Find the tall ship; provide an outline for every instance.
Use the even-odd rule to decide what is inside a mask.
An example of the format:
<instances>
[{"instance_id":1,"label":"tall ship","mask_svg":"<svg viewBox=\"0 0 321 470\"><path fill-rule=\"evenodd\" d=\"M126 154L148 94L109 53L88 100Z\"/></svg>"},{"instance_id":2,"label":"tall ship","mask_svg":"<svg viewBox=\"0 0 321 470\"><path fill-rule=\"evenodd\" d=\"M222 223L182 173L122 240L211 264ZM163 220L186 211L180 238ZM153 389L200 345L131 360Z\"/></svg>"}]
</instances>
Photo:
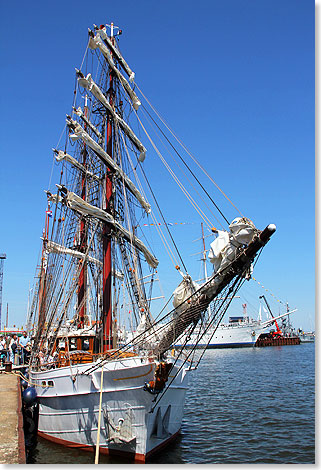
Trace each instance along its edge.
<instances>
[{"instance_id":1,"label":"tall ship","mask_svg":"<svg viewBox=\"0 0 321 470\"><path fill-rule=\"evenodd\" d=\"M186 204L194 203L168 163L149 126L153 126L158 136L185 162L178 150L179 142L171 131L166 137L164 121L137 85L134 72L119 50L121 30L112 24L90 28L85 55L80 68L76 70L75 88L71 94L72 107L67 115L65 136L53 150L54 161L59 167L57 184L46 191L47 201L45 224L41 239L42 250L28 316L28 332L34 338L29 370L30 381L35 388L39 405L38 433L45 438L65 446L94 451L96 464L100 453L121 454L142 463L178 435L182 423L185 395L189 385L189 376L198 364L192 350L186 347L186 340L179 349L173 347L184 331L190 334L203 323L205 312L211 309L211 320L206 328L219 325L232 299L246 280L250 278L254 260L275 231L273 223L262 230L257 229L251 220L239 214L229 221L194 174L189 175L222 221L222 230L213 229L211 252L213 271L206 281L200 284L193 281L151 183L154 161L157 157L186 197ZM166 281L171 270L177 277L176 285L168 286L172 292L164 308L158 308L153 291L161 271ZM144 225L155 224L161 244L147 239ZM135 333L130 343L124 341L123 331L130 327ZM205 208L197 207L209 226L213 227ZM198 343L203 341L206 329L199 336ZM204 168L202 174L211 179Z\"/></svg>"}]
</instances>

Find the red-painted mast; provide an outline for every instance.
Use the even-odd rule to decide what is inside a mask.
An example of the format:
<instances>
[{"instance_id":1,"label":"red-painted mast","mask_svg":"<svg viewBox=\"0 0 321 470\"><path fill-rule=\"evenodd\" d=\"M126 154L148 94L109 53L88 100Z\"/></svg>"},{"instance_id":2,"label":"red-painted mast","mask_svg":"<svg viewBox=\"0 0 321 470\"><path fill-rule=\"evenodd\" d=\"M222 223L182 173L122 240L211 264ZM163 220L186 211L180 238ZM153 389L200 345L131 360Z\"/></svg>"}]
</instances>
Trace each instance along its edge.
<instances>
[{"instance_id":1,"label":"red-painted mast","mask_svg":"<svg viewBox=\"0 0 321 470\"><path fill-rule=\"evenodd\" d=\"M85 297L86 293L87 275L87 261L80 261L83 265L80 274L78 282L78 306L79 310L78 315L78 328L84 328L84 323L86 311L86 304ZM84 253L87 247L87 232L86 227L85 220L82 216L80 223L80 227L79 240L80 251ZM81 188L81 196L83 200L86 200L86 177L84 172L82 173ZM84 143L82 164L85 168L86 166L87 153L86 146ZM84 114L86 118L88 117L87 94L85 98ZM86 130L87 126L85 121L84 129Z\"/></svg>"},{"instance_id":2,"label":"red-painted mast","mask_svg":"<svg viewBox=\"0 0 321 470\"><path fill-rule=\"evenodd\" d=\"M41 260L39 286L39 300L38 309L39 307L38 316L38 325L41 329L43 327L45 320L45 315L46 293L46 278L47 262L47 258L45 252L45 245L48 240L49 234L49 220L52 215L52 211L48 202L48 207L46 211L45 224L45 228L43 232L43 240Z\"/></svg>"},{"instance_id":3,"label":"red-painted mast","mask_svg":"<svg viewBox=\"0 0 321 470\"><path fill-rule=\"evenodd\" d=\"M104 224L103 233L103 308L102 312L103 334L103 343L102 348L104 353L112 348L112 312L111 291L112 283L111 248L111 230L109 224ZM105 209L108 213L112 213L112 181L110 172L108 169L106 173L105 186L106 193L105 200ZM107 120L106 139L106 151L109 156L113 157L113 138L112 117L108 116ZM109 78L109 102L113 107L114 103L114 80L113 73L110 69ZM113 22L111 25L111 40L114 45L115 43L113 32Z\"/></svg>"}]
</instances>

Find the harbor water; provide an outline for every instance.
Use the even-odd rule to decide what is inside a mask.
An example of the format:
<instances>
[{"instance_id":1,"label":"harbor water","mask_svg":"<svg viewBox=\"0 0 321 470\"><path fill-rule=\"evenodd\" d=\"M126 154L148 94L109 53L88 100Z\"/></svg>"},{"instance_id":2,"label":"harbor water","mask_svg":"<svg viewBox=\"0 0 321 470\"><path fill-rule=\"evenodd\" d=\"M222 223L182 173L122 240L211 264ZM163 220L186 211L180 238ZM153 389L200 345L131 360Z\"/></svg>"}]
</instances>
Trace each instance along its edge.
<instances>
[{"instance_id":1,"label":"harbor water","mask_svg":"<svg viewBox=\"0 0 321 470\"><path fill-rule=\"evenodd\" d=\"M301 345L257 348L207 350L197 370L193 372L190 389L187 394L184 418L180 437L168 447L149 461L155 464L243 464L247 463L262 464L315 464L315 346L312 342ZM40 438L30 463L45 464L63 464L67 463L82 464L94 462L94 454L62 447ZM101 455L100 464L113 463L125 463L122 459Z\"/></svg>"}]
</instances>

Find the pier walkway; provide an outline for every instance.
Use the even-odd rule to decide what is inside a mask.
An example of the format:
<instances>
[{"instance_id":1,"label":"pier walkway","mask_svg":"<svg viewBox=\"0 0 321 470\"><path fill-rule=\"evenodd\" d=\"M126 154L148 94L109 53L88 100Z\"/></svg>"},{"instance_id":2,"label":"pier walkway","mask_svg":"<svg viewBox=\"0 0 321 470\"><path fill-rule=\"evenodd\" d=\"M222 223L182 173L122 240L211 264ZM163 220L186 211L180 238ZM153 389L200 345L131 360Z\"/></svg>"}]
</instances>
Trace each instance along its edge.
<instances>
[{"instance_id":1,"label":"pier walkway","mask_svg":"<svg viewBox=\"0 0 321 470\"><path fill-rule=\"evenodd\" d=\"M0 375L0 464L25 464L26 462L23 426L22 407L19 381L18 377L12 374L1 372Z\"/></svg>"}]
</instances>

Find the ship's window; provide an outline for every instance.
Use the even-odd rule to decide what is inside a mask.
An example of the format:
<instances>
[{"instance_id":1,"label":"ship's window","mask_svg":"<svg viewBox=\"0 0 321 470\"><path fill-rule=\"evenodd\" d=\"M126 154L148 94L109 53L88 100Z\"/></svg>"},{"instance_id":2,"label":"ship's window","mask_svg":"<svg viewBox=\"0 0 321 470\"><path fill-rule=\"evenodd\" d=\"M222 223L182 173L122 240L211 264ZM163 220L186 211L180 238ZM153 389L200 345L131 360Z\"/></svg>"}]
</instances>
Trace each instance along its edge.
<instances>
[{"instance_id":1,"label":"ship's window","mask_svg":"<svg viewBox=\"0 0 321 470\"><path fill-rule=\"evenodd\" d=\"M69 350L72 351L77 350L77 338L70 338L69 343Z\"/></svg>"},{"instance_id":2,"label":"ship's window","mask_svg":"<svg viewBox=\"0 0 321 470\"><path fill-rule=\"evenodd\" d=\"M54 382L51 380L48 381L48 386L54 387L52 386L54 386Z\"/></svg>"},{"instance_id":3,"label":"ship's window","mask_svg":"<svg viewBox=\"0 0 321 470\"><path fill-rule=\"evenodd\" d=\"M89 339L85 338L87 339L82 339L82 348L80 348L84 351L88 351L89 349Z\"/></svg>"},{"instance_id":4,"label":"ship's window","mask_svg":"<svg viewBox=\"0 0 321 470\"><path fill-rule=\"evenodd\" d=\"M42 381L42 385L44 388L47 384L46 381Z\"/></svg>"}]
</instances>

